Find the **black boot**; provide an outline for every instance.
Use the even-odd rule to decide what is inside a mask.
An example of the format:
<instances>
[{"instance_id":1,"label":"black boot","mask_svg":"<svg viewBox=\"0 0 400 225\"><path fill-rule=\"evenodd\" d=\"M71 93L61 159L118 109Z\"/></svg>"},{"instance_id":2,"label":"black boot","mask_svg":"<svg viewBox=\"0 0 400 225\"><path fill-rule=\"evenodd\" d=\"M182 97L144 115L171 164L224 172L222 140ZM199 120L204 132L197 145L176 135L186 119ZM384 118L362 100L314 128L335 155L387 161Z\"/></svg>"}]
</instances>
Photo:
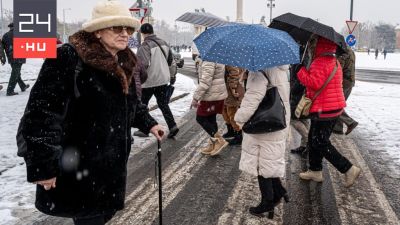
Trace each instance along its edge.
<instances>
[{"instance_id":1,"label":"black boot","mask_svg":"<svg viewBox=\"0 0 400 225\"><path fill-rule=\"evenodd\" d=\"M293 149L290 150L290 152L294 154L298 154L302 155L307 153L307 147L301 146L300 147Z\"/></svg>"},{"instance_id":2,"label":"black boot","mask_svg":"<svg viewBox=\"0 0 400 225\"><path fill-rule=\"evenodd\" d=\"M235 131L235 135L233 139L229 141L229 145L241 145L242 143L243 138L242 133L242 131Z\"/></svg>"},{"instance_id":3,"label":"black boot","mask_svg":"<svg viewBox=\"0 0 400 225\"><path fill-rule=\"evenodd\" d=\"M255 207L250 207L249 210L250 214L260 217L264 217L263 213L268 212L268 217L269 219L273 219L274 215L274 210L273 195L274 197L273 189L272 178L265 178L261 176L258 176L258 180L261 193L261 201L259 205Z\"/></svg>"},{"instance_id":4,"label":"black boot","mask_svg":"<svg viewBox=\"0 0 400 225\"><path fill-rule=\"evenodd\" d=\"M229 124L226 124L227 128L227 134L226 132L223 136L224 139L230 138L232 138L236 135L235 134L233 127Z\"/></svg>"},{"instance_id":5,"label":"black boot","mask_svg":"<svg viewBox=\"0 0 400 225\"><path fill-rule=\"evenodd\" d=\"M282 198L284 198L285 202L288 203L289 201L289 197L286 190L283 186L281 182L280 178L271 178L274 180L272 180L274 192L273 203L274 201L274 206L276 206L279 204L280 204Z\"/></svg>"}]
</instances>

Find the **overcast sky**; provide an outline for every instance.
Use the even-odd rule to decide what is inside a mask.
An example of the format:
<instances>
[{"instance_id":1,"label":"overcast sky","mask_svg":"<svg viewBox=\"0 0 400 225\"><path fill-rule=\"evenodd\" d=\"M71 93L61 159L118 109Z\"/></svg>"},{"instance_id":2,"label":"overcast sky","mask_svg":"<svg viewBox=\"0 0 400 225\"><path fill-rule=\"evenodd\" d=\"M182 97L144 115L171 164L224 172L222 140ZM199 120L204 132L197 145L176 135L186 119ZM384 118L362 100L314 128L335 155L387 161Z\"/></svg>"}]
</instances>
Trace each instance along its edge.
<instances>
[{"instance_id":1,"label":"overcast sky","mask_svg":"<svg viewBox=\"0 0 400 225\"><path fill-rule=\"evenodd\" d=\"M348 20L350 16L350 0L275 0L276 7L273 10L273 17L289 12L319 20L321 22L332 26L339 31L345 24L345 20ZM192 11L196 8L205 8L205 10L223 18L229 16L232 20L236 19L236 0L153 0L153 5L154 11L153 16L157 19L163 19L172 25L176 19L185 12ZM353 20L357 20L361 22L371 21L372 22L387 22L395 25L400 23L400 0L382 0L378 1L368 0L354 0L354 7ZM93 7L98 0L57 0L58 8L58 18L62 19L62 8L72 8L66 12L66 21L75 21L89 19L91 15L91 11ZM262 15L267 15L267 23L269 20L269 9L267 9L267 0L244 0L244 20L249 23L258 23ZM3 8L12 9L12 0L3 0ZM136 1L134 0L120 0L129 7ZM186 25L179 23L179 27Z\"/></svg>"}]
</instances>

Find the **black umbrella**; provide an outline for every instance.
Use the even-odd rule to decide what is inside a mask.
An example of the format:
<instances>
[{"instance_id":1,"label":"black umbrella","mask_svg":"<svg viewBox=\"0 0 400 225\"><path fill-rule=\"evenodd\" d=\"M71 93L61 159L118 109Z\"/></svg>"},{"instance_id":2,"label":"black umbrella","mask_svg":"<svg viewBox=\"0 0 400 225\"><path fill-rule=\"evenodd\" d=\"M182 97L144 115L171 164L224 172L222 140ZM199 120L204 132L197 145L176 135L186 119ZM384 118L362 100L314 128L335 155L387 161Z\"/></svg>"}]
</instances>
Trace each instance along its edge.
<instances>
[{"instance_id":1,"label":"black umbrella","mask_svg":"<svg viewBox=\"0 0 400 225\"><path fill-rule=\"evenodd\" d=\"M306 44L310 38L313 33L317 35L325 38L332 41L342 49L346 49L346 43L343 36L335 31L332 27L325 25L314 20L306 17L302 17L291 13L287 13L273 19L273 20L269 27L285 31L291 35L294 39L302 44Z\"/></svg>"}]
</instances>

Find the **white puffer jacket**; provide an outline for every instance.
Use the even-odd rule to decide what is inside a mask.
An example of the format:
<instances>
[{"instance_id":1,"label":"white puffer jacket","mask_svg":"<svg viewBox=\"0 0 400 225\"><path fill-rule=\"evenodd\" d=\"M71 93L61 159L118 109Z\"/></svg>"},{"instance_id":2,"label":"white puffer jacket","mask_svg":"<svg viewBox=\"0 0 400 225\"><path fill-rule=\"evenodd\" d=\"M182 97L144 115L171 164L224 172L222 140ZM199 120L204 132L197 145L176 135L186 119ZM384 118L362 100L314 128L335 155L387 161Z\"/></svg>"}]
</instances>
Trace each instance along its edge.
<instances>
[{"instance_id":1,"label":"white puffer jacket","mask_svg":"<svg viewBox=\"0 0 400 225\"><path fill-rule=\"evenodd\" d=\"M215 101L222 100L226 99L228 95L227 93L224 76L225 74L225 66L221 64L214 63L212 62L202 61L199 70L199 84L194 94L193 99L200 101Z\"/></svg>"},{"instance_id":2,"label":"white puffer jacket","mask_svg":"<svg viewBox=\"0 0 400 225\"><path fill-rule=\"evenodd\" d=\"M286 121L287 127L282 130L274 132L262 134L251 134L243 133L242 151L239 169L255 176L261 175L266 178L283 177L285 173L285 161L284 157L290 124L290 106L289 102L290 88L288 73L289 66L285 65L286 66L275 67L267 69L265 71L273 86L277 87L280 95L285 106L286 112ZM264 97L267 90L268 81L261 72L254 73L250 71L247 82L247 89L241 105L234 118L238 125L242 127L251 117L254 113Z\"/></svg>"}]
</instances>

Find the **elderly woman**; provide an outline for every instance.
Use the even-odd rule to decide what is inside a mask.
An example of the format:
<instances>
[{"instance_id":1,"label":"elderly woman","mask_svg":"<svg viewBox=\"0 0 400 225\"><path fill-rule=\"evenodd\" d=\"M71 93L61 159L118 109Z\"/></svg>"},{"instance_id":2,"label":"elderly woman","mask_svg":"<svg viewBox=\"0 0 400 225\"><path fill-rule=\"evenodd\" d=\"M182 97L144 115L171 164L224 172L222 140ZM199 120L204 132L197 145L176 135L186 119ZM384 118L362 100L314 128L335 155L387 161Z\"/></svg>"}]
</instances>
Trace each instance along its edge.
<instances>
[{"instance_id":1,"label":"elderly woman","mask_svg":"<svg viewBox=\"0 0 400 225\"><path fill-rule=\"evenodd\" d=\"M124 205L127 171L127 163L131 147L131 127L135 126L145 133L153 133L160 141L164 132L139 101L140 77L136 72L137 58L127 46L128 38L139 25L138 21L130 16L129 10L118 1L104 1L97 4L93 10L93 19L83 25L83 30L73 34L70 38L71 45L65 45L57 49L57 59L48 59L44 62L37 81L33 88L20 126L22 135L26 143L26 151L22 155L26 161L28 181L37 184L36 200L35 204L38 210L49 215L73 218L75 224L105 224L119 210L123 209ZM81 64L79 70L77 64Z\"/></svg>"},{"instance_id":2,"label":"elderly woman","mask_svg":"<svg viewBox=\"0 0 400 225\"><path fill-rule=\"evenodd\" d=\"M242 151L239 169L243 171L258 177L259 188L261 193L261 201L259 205L255 207L250 207L249 212L254 215L263 217L263 213L269 212L269 218L273 218L274 207L284 198L287 202L288 199L285 188L282 186L280 178L284 176L285 172L285 161L284 157L288 135L289 125L286 129L273 132L260 134L253 134L243 133ZM290 106L289 102L290 88L288 77L288 65L270 68L265 70L265 75L260 72L250 72L247 80L246 91L239 109L234 118L237 124L241 127L250 119L255 112L262 101L266 93L269 86L276 86L284 104L286 112L286 124L290 123Z\"/></svg>"}]
</instances>

